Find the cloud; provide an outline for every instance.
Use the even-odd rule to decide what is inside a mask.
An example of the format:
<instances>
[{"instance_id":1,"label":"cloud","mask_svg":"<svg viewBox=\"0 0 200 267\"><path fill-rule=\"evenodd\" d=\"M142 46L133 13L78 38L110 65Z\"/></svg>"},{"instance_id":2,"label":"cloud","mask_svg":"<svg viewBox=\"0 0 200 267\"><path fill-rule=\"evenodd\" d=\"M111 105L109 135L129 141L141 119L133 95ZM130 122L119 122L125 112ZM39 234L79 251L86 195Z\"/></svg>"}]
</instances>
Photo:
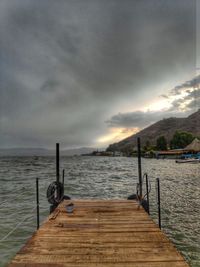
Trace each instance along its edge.
<instances>
[{"instance_id":1,"label":"cloud","mask_svg":"<svg viewBox=\"0 0 200 267\"><path fill-rule=\"evenodd\" d=\"M110 127L128 127L126 128L136 127L143 128L148 126L155 122L164 118L175 117L184 117L195 111L200 108L200 76L196 76L190 80L177 86L172 89L165 95L160 96L169 100L169 102L171 98L171 106L162 110L157 111L153 111L149 110L145 112L141 111L136 111L123 113L119 113L115 115L113 115L110 119L105 122Z\"/></svg>"},{"instance_id":2,"label":"cloud","mask_svg":"<svg viewBox=\"0 0 200 267\"><path fill-rule=\"evenodd\" d=\"M167 99L169 99L169 96L165 95L167 94L163 94L159 96Z\"/></svg>"},{"instance_id":3,"label":"cloud","mask_svg":"<svg viewBox=\"0 0 200 267\"><path fill-rule=\"evenodd\" d=\"M188 92L189 92L191 91L186 89L189 88L193 90L195 90L195 87L199 87L200 83L200 75L199 75L197 76L196 76L190 80L183 83L182 84L175 87L170 91L170 95L177 95L182 93L183 91L184 90Z\"/></svg>"},{"instance_id":4,"label":"cloud","mask_svg":"<svg viewBox=\"0 0 200 267\"><path fill-rule=\"evenodd\" d=\"M128 128L139 127L140 129L148 126L155 122L164 118L182 116L184 115L181 113L166 111L145 111L147 112L139 111L133 111L135 112L121 113L120 113L111 117L112 118L106 121L106 122L109 127L126 127Z\"/></svg>"},{"instance_id":5,"label":"cloud","mask_svg":"<svg viewBox=\"0 0 200 267\"><path fill-rule=\"evenodd\" d=\"M188 110L192 112L200 108L200 89L195 89L195 90L188 92L188 94L179 99L173 101L172 104L171 110L179 110L188 111Z\"/></svg>"},{"instance_id":6,"label":"cloud","mask_svg":"<svg viewBox=\"0 0 200 267\"><path fill-rule=\"evenodd\" d=\"M177 86L171 90L170 91L167 96L168 98L176 96L177 98L177 96L179 97L172 101L170 110L173 111L194 111L200 108L200 75L199 75L182 84Z\"/></svg>"},{"instance_id":7,"label":"cloud","mask_svg":"<svg viewBox=\"0 0 200 267\"><path fill-rule=\"evenodd\" d=\"M158 88L170 80L174 80L174 73L181 79L191 73L195 64L195 1L179 0L174 1L146 0L137 1L101 0L72 1L68 0L45 0L41 1L37 0L0 0L0 97L0 107L1 111L0 120L1 126L0 146L51 146L58 140L62 142L64 146L90 145L107 130L104 122L115 110L120 109L129 101L134 105L138 104L138 99L147 99L154 94L161 93Z\"/></svg>"}]
</instances>

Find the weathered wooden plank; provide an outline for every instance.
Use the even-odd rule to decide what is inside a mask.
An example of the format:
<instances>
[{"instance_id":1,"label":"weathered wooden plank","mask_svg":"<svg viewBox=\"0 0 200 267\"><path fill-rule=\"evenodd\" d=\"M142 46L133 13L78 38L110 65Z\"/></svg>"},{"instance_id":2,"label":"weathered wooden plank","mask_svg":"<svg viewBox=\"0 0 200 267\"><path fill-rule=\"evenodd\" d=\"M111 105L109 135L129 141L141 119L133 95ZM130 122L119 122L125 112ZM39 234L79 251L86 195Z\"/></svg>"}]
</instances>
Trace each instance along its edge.
<instances>
[{"instance_id":1,"label":"weathered wooden plank","mask_svg":"<svg viewBox=\"0 0 200 267\"><path fill-rule=\"evenodd\" d=\"M70 242L66 242L64 243L59 241L55 242L47 242L43 240L39 239L32 240L32 238L28 243L28 245L26 245L21 249L19 253L20 253L28 249L35 248L42 248L46 249L46 247L50 251L61 248L62 249L68 249L75 248L73 249L80 248L90 248L88 249L97 248L132 248L134 251L134 248L150 248L148 247L155 248L164 248L166 247L173 248L173 245L169 242L154 242L156 241L148 242L142 242L128 243L130 242L124 243L120 243L113 242L115 243L110 242L104 243L103 244L96 242L85 243L81 242L74 243Z\"/></svg>"},{"instance_id":2,"label":"weathered wooden plank","mask_svg":"<svg viewBox=\"0 0 200 267\"><path fill-rule=\"evenodd\" d=\"M93 243L71 243L67 242L67 243L58 242L54 243L49 242L51 243L44 242L41 240L35 239L37 240L30 240L27 247L27 245L25 245L20 251L20 252L30 248L49 248L50 250L55 249L61 248L65 249L72 248L92 248L96 247L101 248L133 248L131 249L138 248L149 248L149 245L153 248L168 247L172 248L174 246L169 242L164 242L166 243L153 241L149 244L149 242L145 242L125 243L112 243L112 241L108 243L104 244L98 243L97 242Z\"/></svg>"},{"instance_id":3,"label":"weathered wooden plank","mask_svg":"<svg viewBox=\"0 0 200 267\"><path fill-rule=\"evenodd\" d=\"M41 235L34 237L40 240L46 240L46 242L53 242L53 240L61 242L70 242L75 243L80 242L87 243L96 242L100 243L118 242L147 242L151 242L152 240L160 242L168 242L168 240L165 235L161 234L159 233L161 232L142 232L126 233L122 233L121 235L118 233L99 233L101 234L95 233L83 233L80 235L78 235L72 232L69 233L64 235L60 234L55 236L55 235L46 233L48 234L39 234Z\"/></svg>"},{"instance_id":4,"label":"weathered wooden plank","mask_svg":"<svg viewBox=\"0 0 200 267\"><path fill-rule=\"evenodd\" d=\"M150 222L149 218L148 217L140 216L135 216L135 217L130 219L130 217L126 219L126 217L116 218L94 218L94 216L90 218L86 217L86 218L73 217L67 217L67 222L86 222L91 222L106 223L117 223L121 222L130 224L135 222L139 223L140 222L146 221ZM61 217L57 217L56 222L66 222L66 218Z\"/></svg>"},{"instance_id":5,"label":"weathered wooden plank","mask_svg":"<svg viewBox=\"0 0 200 267\"><path fill-rule=\"evenodd\" d=\"M144 247L133 247L129 248L125 247L108 247L110 246L104 247L95 246L88 248L75 247L77 248L71 247L65 248L61 247L57 248L53 248L49 252L49 248L45 248L40 246L33 246L29 248L25 248L20 251L20 254L28 254L29 256L40 255L62 255L60 256L67 255L69 256L74 255L89 255L93 256L97 255L104 255L105 260L109 257L113 256L115 258L118 253L118 257L123 257L127 256L134 257L134 260L140 261L139 260L145 259L142 257L149 258L153 261L153 259L159 260L159 258L163 259L172 260L182 260L182 258L174 248L170 246Z\"/></svg>"},{"instance_id":6,"label":"weathered wooden plank","mask_svg":"<svg viewBox=\"0 0 200 267\"><path fill-rule=\"evenodd\" d=\"M50 224L45 226L47 227L41 227L38 231L39 234L48 233L56 233L54 234L60 233L64 233L77 232L80 234L87 232L99 232L97 233L104 232L139 232L144 231L148 232L153 231L159 231L159 229L156 225L151 222L148 224L143 224L143 223L132 225L134 224L123 225L125 224L106 224L100 223L102 224L96 223L70 223L66 222L68 223Z\"/></svg>"},{"instance_id":7,"label":"weathered wooden plank","mask_svg":"<svg viewBox=\"0 0 200 267\"><path fill-rule=\"evenodd\" d=\"M8 266L8 267L188 267L188 265L183 261L173 261L165 262L161 261L163 262L134 262L134 266L132 262L122 263L118 262L112 263L89 263L91 262L83 263L71 263L51 264L38 264L40 263L34 264L27 264L29 265L22 263L13 263Z\"/></svg>"},{"instance_id":8,"label":"weathered wooden plank","mask_svg":"<svg viewBox=\"0 0 200 267\"><path fill-rule=\"evenodd\" d=\"M17 262L22 263L27 262L27 261L31 263L56 263L54 264L61 263L74 263L72 262L81 263L91 262L96 263L101 263L130 262L134 263L135 262L147 262L166 261L164 262L171 261L181 261L182 257L181 256L171 252L172 251L168 251L164 253L158 253L155 251L152 252L151 255L144 253L140 253L120 254L115 253L109 254L100 254L97 250L97 254L90 254L89 252L85 254L61 254L57 255L51 254L34 254L30 253L26 254L18 254L14 260L13 262Z\"/></svg>"},{"instance_id":9,"label":"weathered wooden plank","mask_svg":"<svg viewBox=\"0 0 200 267\"><path fill-rule=\"evenodd\" d=\"M124 228L115 228L117 229L111 228L101 228L90 226L91 227L86 226L88 227L84 227L78 228L68 227L64 229L53 229L53 230L50 228L43 230L45 231L40 231L41 234L46 234L51 236L52 234L55 235L60 233L65 235L73 233L74 234L80 235L79 236L86 233L97 233L95 232L102 233L123 233L142 232L155 232L159 231L159 229L155 227L149 227L148 229L148 225L146 228Z\"/></svg>"},{"instance_id":10,"label":"weathered wooden plank","mask_svg":"<svg viewBox=\"0 0 200 267\"><path fill-rule=\"evenodd\" d=\"M102 229L106 229L127 228L131 229L140 228L147 228L145 227L152 228L157 228L159 229L157 225L154 223L150 221L151 222L140 222L140 224L128 223L126 224L118 222L103 223L99 222L83 223L82 222L78 223L71 222L71 223L67 221L68 222L62 223L46 224L45 227L41 227L39 230L39 232L42 228L42 230L49 229L63 228L71 228L69 227L75 228L73 227L80 229L87 227L93 226L97 227L97 226Z\"/></svg>"},{"instance_id":11,"label":"weathered wooden plank","mask_svg":"<svg viewBox=\"0 0 200 267\"><path fill-rule=\"evenodd\" d=\"M74 208L73 214L67 214L68 217L83 217L87 218L87 216L91 217L91 216L95 215L99 217L113 217L115 216L120 217L124 217L133 218L136 216L140 217L140 216L149 218L148 214L142 210L140 208L138 211L137 207L135 210L130 209L132 210L127 209L125 210L115 210L117 211L111 210L99 210L95 208L95 209L87 211L81 210L77 209L79 208ZM60 217L66 216L66 210L67 209L63 208L58 210L60 211L58 215Z\"/></svg>"},{"instance_id":12,"label":"weathered wooden plank","mask_svg":"<svg viewBox=\"0 0 200 267\"><path fill-rule=\"evenodd\" d=\"M123 201L125 200L120 201L112 200L107 200L109 201L104 200L96 201L97 200L83 201L75 200L75 202L71 200L65 200L65 202L61 203L60 204L61 207L72 202L76 204L78 207L78 205L83 206L88 206L93 207L91 206L106 207L110 208L113 207L120 206L120 205L124 207L138 206L139 205L138 202L130 202L129 200Z\"/></svg>"},{"instance_id":13,"label":"weathered wooden plank","mask_svg":"<svg viewBox=\"0 0 200 267\"><path fill-rule=\"evenodd\" d=\"M96 214L97 213L99 217L105 218L104 217L108 218L116 216L117 217L122 217L133 218L136 216L148 217L149 216L140 210L135 210L138 212L136 213L131 210L131 211L127 209L120 212L121 211L113 211L105 210L107 211L101 210L102 211L95 209L92 211L88 212L84 211L84 210L80 212L75 209L74 208L73 216L76 217L90 217ZM63 216L66 212L67 211L63 208L60 212L60 216ZM70 215L69 216L70 218ZM72 218L72 215L71 216Z\"/></svg>"}]
</instances>

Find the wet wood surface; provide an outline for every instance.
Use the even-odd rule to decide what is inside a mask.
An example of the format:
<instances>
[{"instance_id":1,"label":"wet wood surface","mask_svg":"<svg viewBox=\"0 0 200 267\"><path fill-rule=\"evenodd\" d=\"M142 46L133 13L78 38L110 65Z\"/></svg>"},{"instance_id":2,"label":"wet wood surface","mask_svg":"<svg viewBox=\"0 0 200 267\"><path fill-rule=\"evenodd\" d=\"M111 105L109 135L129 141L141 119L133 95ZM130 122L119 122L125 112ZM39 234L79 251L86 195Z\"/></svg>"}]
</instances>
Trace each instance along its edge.
<instances>
[{"instance_id":1,"label":"wet wood surface","mask_svg":"<svg viewBox=\"0 0 200 267\"><path fill-rule=\"evenodd\" d=\"M64 266L69 267L128 267L132 266L137 267L189 267L180 254L166 236L152 220L142 207L138 207L137 201L125 200L64 200L48 218L34 235L29 239L25 245L17 254L8 266L11 267L43 267L52 266L59 267ZM72 202L74 205L74 209L72 213L67 213L65 206Z\"/></svg>"}]
</instances>

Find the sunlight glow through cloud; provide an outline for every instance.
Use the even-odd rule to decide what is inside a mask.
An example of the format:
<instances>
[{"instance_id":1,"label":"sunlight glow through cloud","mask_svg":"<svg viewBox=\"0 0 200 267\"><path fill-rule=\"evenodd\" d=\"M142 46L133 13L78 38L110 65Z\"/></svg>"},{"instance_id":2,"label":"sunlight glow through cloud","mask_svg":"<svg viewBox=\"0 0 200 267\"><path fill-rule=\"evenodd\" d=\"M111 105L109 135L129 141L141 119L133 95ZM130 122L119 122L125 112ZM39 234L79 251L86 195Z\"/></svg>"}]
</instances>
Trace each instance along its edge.
<instances>
[{"instance_id":1,"label":"sunlight glow through cloud","mask_svg":"<svg viewBox=\"0 0 200 267\"><path fill-rule=\"evenodd\" d=\"M161 98L155 100L146 107L145 106L144 111L159 111L170 108L170 104L168 99L159 99Z\"/></svg>"},{"instance_id":2,"label":"sunlight glow through cloud","mask_svg":"<svg viewBox=\"0 0 200 267\"><path fill-rule=\"evenodd\" d=\"M117 142L127 137L128 137L133 134L137 133L139 130L140 129L136 127L134 128L113 128L115 127L108 129L108 133L102 136L97 139L97 144L101 145L107 145L111 142Z\"/></svg>"}]
</instances>

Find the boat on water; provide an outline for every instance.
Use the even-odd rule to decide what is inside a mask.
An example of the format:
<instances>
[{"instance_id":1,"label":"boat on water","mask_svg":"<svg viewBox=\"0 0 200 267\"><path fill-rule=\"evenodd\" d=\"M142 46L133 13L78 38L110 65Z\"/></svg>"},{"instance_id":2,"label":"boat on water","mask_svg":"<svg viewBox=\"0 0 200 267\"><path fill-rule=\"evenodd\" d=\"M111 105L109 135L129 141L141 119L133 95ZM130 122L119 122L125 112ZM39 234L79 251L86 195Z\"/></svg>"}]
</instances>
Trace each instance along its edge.
<instances>
[{"instance_id":1,"label":"boat on water","mask_svg":"<svg viewBox=\"0 0 200 267\"><path fill-rule=\"evenodd\" d=\"M189 159L180 159L176 160L176 163L200 163L200 159L196 158L190 158L192 159L187 158Z\"/></svg>"},{"instance_id":2,"label":"boat on water","mask_svg":"<svg viewBox=\"0 0 200 267\"><path fill-rule=\"evenodd\" d=\"M183 154L180 159L178 159L177 158L176 163L200 163L200 153L196 153L198 154Z\"/></svg>"}]
</instances>

